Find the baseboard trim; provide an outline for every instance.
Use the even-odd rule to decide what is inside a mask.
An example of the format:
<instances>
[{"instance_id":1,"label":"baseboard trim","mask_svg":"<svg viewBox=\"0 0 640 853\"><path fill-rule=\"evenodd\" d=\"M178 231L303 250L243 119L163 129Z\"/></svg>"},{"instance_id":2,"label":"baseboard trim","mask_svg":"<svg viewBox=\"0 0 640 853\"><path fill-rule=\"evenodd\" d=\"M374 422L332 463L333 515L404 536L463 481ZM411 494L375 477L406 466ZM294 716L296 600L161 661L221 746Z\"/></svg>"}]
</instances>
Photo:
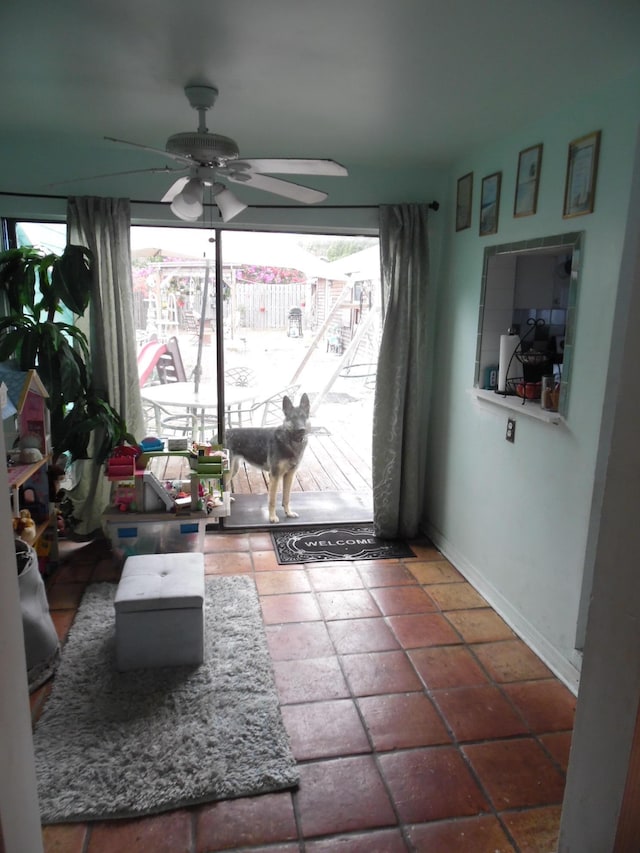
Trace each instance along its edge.
<instances>
[{"instance_id":1,"label":"baseboard trim","mask_svg":"<svg viewBox=\"0 0 640 853\"><path fill-rule=\"evenodd\" d=\"M438 549L488 602L491 606L505 621L509 626L540 658L549 668L568 688L573 694L577 695L580 679L580 670L572 662L561 655L536 628L529 623L462 553L437 530L428 524L424 524L423 531Z\"/></svg>"}]
</instances>

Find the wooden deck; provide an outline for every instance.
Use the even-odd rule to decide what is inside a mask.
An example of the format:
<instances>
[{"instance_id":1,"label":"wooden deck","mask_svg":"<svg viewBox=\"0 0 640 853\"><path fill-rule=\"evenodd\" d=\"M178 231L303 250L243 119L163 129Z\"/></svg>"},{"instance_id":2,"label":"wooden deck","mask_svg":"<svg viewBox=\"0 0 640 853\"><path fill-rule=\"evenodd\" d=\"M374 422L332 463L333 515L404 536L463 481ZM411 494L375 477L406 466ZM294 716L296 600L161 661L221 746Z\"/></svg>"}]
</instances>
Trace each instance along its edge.
<instances>
[{"instance_id":1,"label":"wooden deck","mask_svg":"<svg viewBox=\"0 0 640 853\"><path fill-rule=\"evenodd\" d=\"M313 492L370 493L372 488L371 438L373 415L373 394L369 377L360 377L350 374L337 376L336 369L340 363L339 356L318 346L295 382L300 382L300 393L307 391L312 402L311 418L312 430L306 450L292 487L295 492ZM255 398L260 399L267 395L260 393L260 381L272 383L272 375L293 376L292 369L297 366L296 377L301 367L302 352L307 352L304 342L277 332L255 332L248 333L241 352L230 349L225 360L227 367L234 363L254 366L256 371L263 370L255 389ZM268 475L250 466L242 466L234 480L233 491L239 495L266 494L268 487ZM180 349L186 372L190 375L196 346L182 335L180 339ZM147 435L157 434L155 421L152 416L147 423ZM372 357L369 353L364 360L371 361ZM315 406L317 395L322 400ZM260 366L268 363L268 370Z\"/></svg>"},{"instance_id":2,"label":"wooden deck","mask_svg":"<svg viewBox=\"0 0 640 853\"><path fill-rule=\"evenodd\" d=\"M308 445L292 486L292 491L302 492L345 491L363 492L370 491L372 487L372 465L370 449L370 441L365 440L353 431L342 430L329 433L324 429L310 434ZM263 494L267 491L268 477L266 473L247 465L242 465L234 481L234 494Z\"/></svg>"},{"instance_id":3,"label":"wooden deck","mask_svg":"<svg viewBox=\"0 0 640 853\"><path fill-rule=\"evenodd\" d=\"M292 486L292 492L369 492L372 487L372 468L370 443L355 431L340 430L336 432L321 429L311 433L306 451ZM233 493L238 494L266 494L268 487L268 474L251 466L242 464L233 483ZM188 479L189 466L185 457L156 457L150 468L160 480Z\"/></svg>"}]
</instances>

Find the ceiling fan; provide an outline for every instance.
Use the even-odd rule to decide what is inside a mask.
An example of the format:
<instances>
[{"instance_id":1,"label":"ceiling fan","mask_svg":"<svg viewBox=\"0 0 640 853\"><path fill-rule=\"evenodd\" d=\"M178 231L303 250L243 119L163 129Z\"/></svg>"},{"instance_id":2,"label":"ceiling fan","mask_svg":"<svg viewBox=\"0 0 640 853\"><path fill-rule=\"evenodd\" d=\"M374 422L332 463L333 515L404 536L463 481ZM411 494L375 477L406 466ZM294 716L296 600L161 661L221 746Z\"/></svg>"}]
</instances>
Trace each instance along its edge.
<instances>
[{"instance_id":1,"label":"ceiling fan","mask_svg":"<svg viewBox=\"0 0 640 853\"><path fill-rule=\"evenodd\" d=\"M210 187L210 191L224 222L228 222L248 207L226 187L226 182L241 184L278 195L305 204L313 204L324 200L328 194L287 180L269 176L275 174L327 176L348 176L347 168L330 159L266 158L240 159L237 143L232 138L209 132L205 122L206 111L216 102L219 90L209 85L187 85L184 90L191 106L199 113L198 131L177 133L169 137L164 150L111 137L104 137L109 141L136 147L166 156L181 165L176 168L169 167L145 169L113 174L129 174L147 172L186 173L174 182L160 201L171 203L171 210L181 220L196 222L203 213L205 187Z\"/></svg>"}]
</instances>

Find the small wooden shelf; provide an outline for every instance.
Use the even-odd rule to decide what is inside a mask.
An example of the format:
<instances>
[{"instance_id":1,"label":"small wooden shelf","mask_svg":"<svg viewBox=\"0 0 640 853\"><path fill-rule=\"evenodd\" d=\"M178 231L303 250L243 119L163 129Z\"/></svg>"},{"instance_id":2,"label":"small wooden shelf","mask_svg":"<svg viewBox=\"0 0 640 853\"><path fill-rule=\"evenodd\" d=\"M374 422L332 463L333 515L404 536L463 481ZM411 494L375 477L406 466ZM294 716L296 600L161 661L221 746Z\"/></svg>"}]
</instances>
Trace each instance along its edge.
<instances>
[{"instance_id":1,"label":"small wooden shelf","mask_svg":"<svg viewBox=\"0 0 640 853\"><path fill-rule=\"evenodd\" d=\"M20 514L19 497L19 493L20 487L26 484L39 470L50 463L50 455L48 455L35 463L14 465L7 468L10 493L12 515L17 518Z\"/></svg>"},{"instance_id":2,"label":"small wooden shelf","mask_svg":"<svg viewBox=\"0 0 640 853\"><path fill-rule=\"evenodd\" d=\"M33 463L13 465L7 468L9 484L11 488L17 487L18 488L25 483L42 467L50 462L50 456L43 457L43 459Z\"/></svg>"},{"instance_id":3,"label":"small wooden shelf","mask_svg":"<svg viewBox=\"0 0 640 853\"><path fill-rule=\"evenodd\" d=\"M36 532L33 544L39 554L46 553L48 562L53 565L58 561L57 519L55 509L49 500L48 483L47 479L46 490L41 487L38 492L49 511L47 517L36 524ZM20 488L26 484L37 474L50 463L52 457L48 455L35 463L14 465L7 468L10 491L11 514L17 518L20 514ZM49 530L51 534L51 543L44 552L39 551L39 545Z\"/></svg>"},{"instance_id":4,"label":"small wooden shelf","mask_svg":"<svg viewBox=\"0 0 640 853\"><path fill-rule=\"evenodd\" d=\"M494 391L476 388L470 389L470 394L479 400L514 412L518 414L545 422L550 424L557 425L564 423L564 418L557 412L553 412L542 409L539 402L528 400L523 403L522 398L510 396L504 396Z\"/></svg>"}]
</instances>

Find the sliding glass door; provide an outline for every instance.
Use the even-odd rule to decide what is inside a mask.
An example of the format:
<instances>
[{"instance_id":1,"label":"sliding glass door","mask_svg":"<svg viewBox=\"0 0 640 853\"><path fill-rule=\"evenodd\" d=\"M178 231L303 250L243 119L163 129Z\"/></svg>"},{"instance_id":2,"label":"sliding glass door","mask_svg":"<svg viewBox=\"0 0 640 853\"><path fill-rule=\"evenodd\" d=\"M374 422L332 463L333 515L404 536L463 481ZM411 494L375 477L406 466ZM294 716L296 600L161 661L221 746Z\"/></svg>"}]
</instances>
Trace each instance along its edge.
<instances>
[{"instance_id":1,"label":"sliding glass door","mask_svg":"<svg viewBox=\"0 0 640 853\"><path fill-rule=\"evenodd\" d=\"M220 239L222 278L222 322L226 427L282 427L284 419L283 401L286 396L296 406L304 393L310 401L310 430L307 446L293 481L291 507L300 517L293 522L280 512L281 521L298 524L343 521L371 520L371 442L373 398L379 334L379 258L377 238L342 238L247 232L222 232ZM268 519L266 508L267 472L242 464L234 482L235 501L226 526L250 527L263 525Z\"/></svg>"}]
</instances>

